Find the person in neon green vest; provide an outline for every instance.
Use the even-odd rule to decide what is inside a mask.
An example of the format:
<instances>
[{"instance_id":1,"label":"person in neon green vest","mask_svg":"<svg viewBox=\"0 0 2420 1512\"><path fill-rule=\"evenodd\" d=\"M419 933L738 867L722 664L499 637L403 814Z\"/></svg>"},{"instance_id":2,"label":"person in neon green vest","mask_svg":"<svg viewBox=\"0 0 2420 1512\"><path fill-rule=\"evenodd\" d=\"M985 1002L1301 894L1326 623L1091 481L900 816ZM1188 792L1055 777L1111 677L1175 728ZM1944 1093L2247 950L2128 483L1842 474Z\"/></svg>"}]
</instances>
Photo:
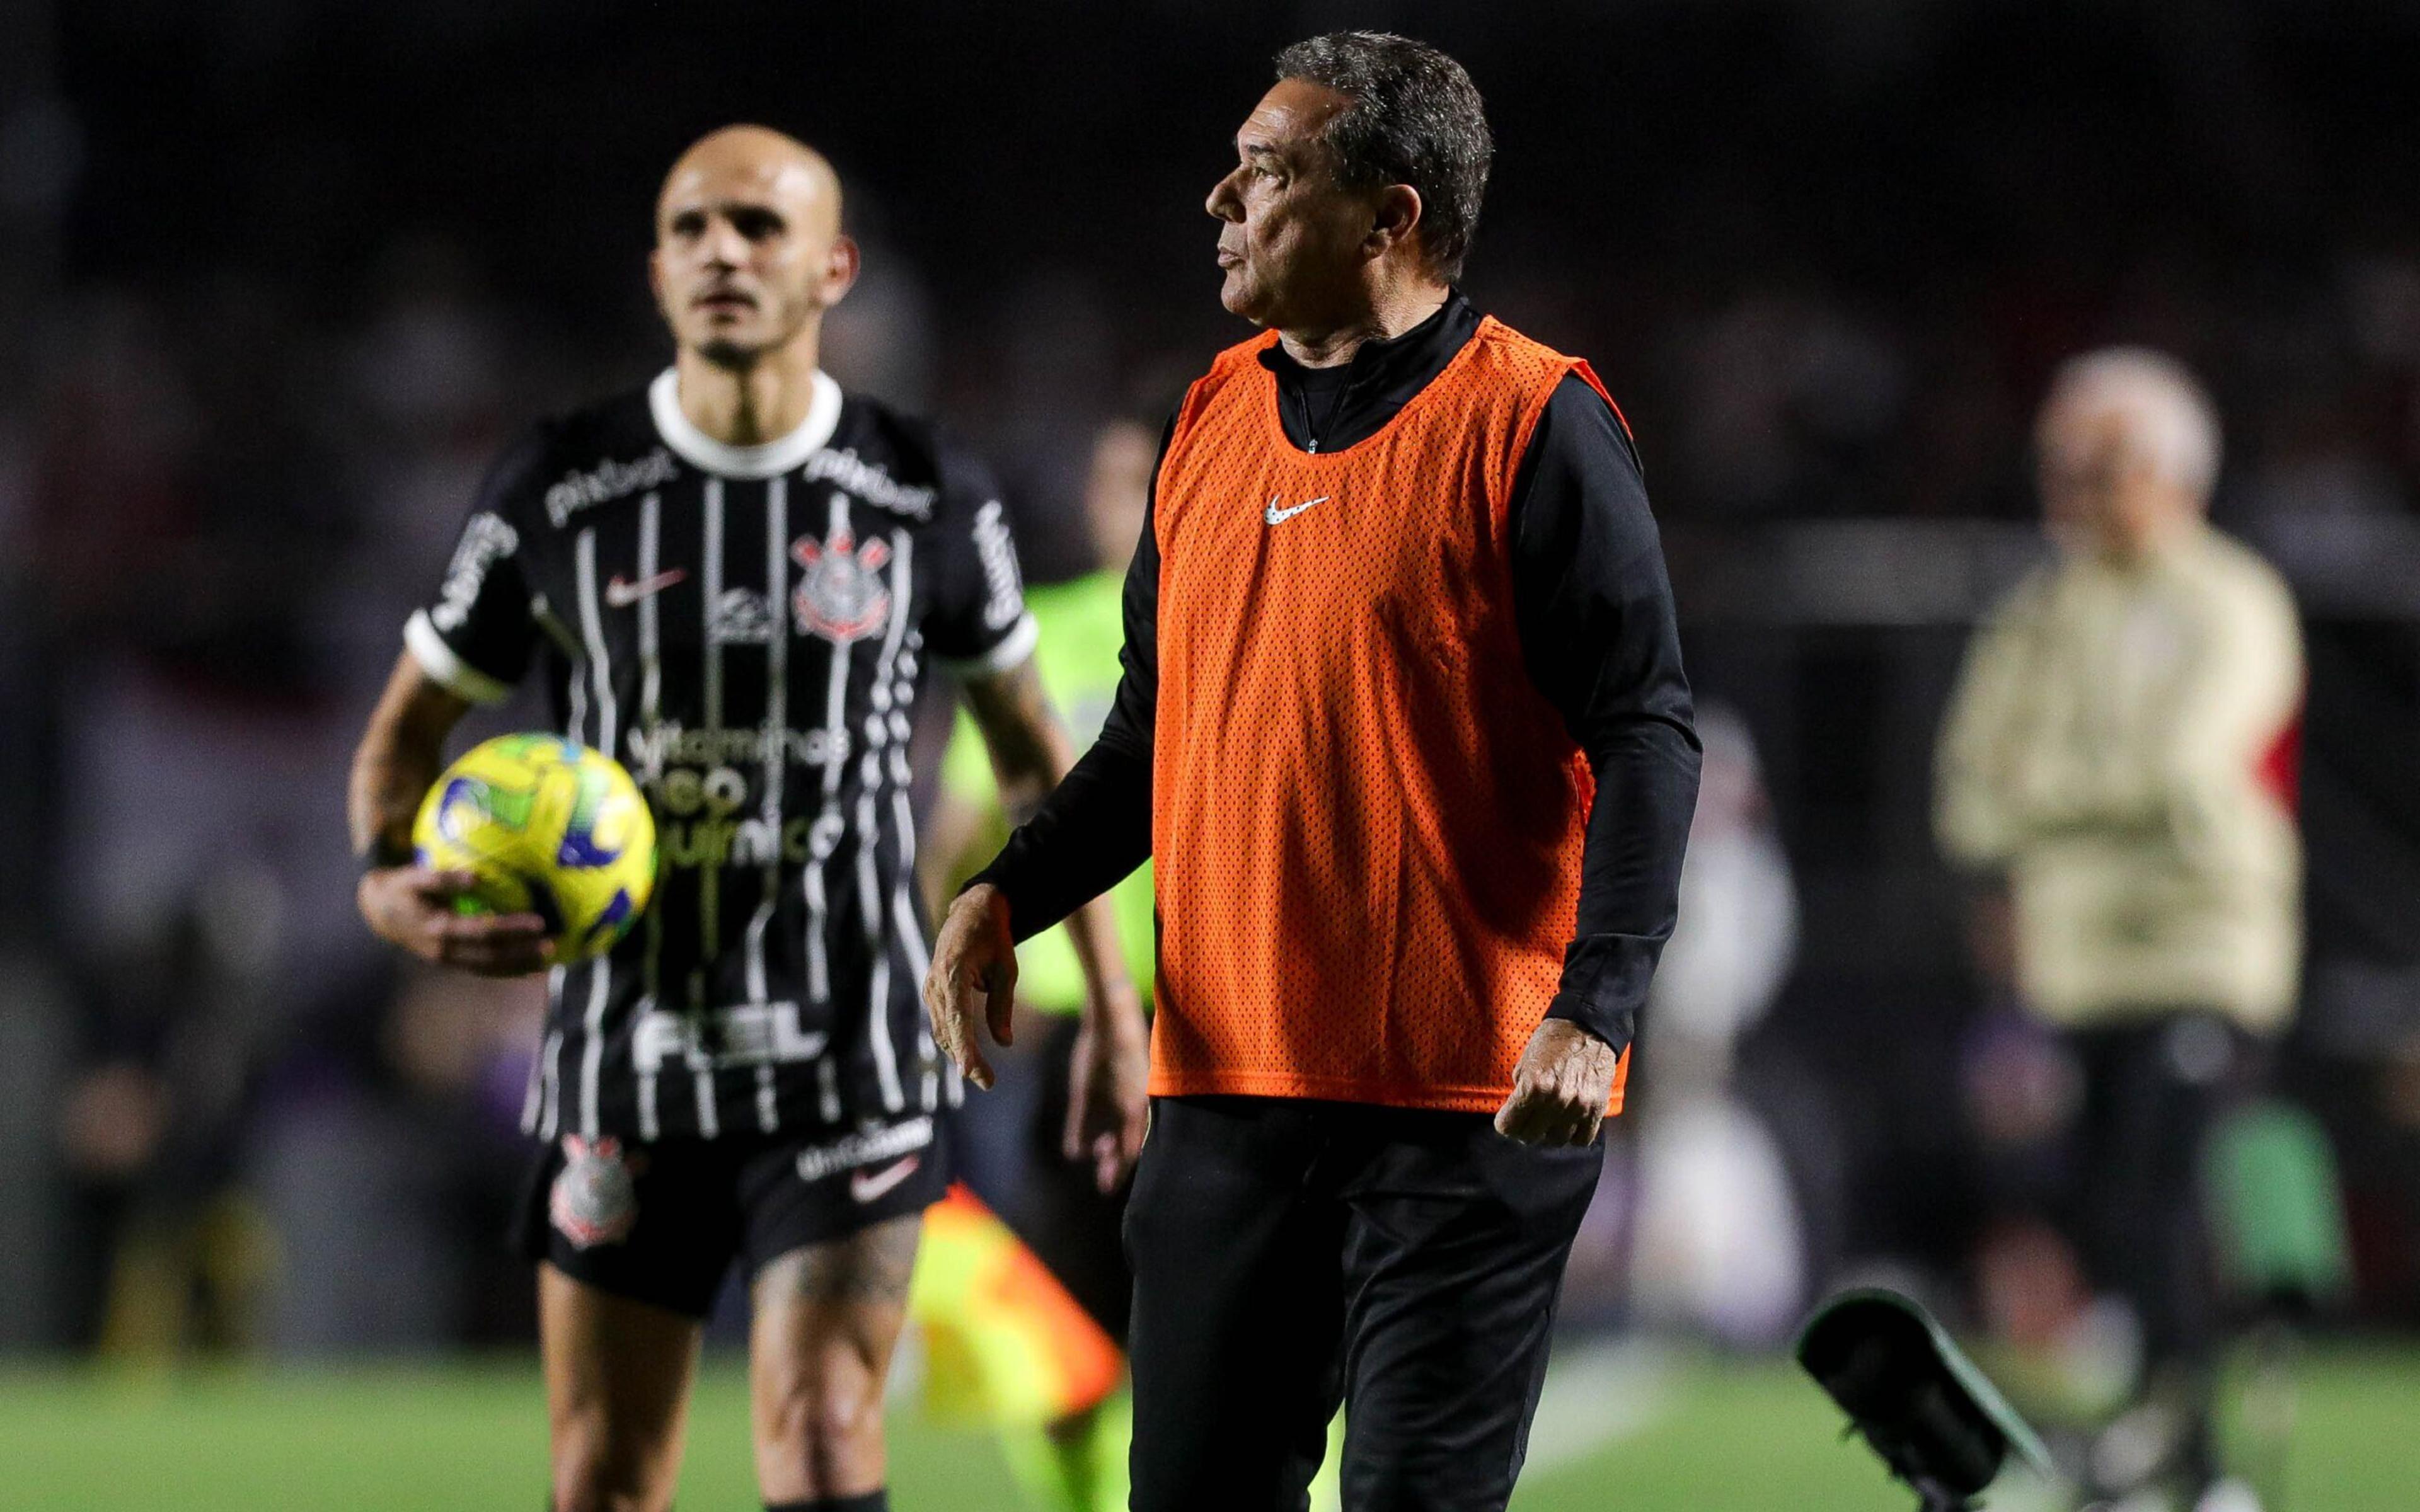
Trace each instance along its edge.
<instances>
[{"instance_id":1,"label":"person in neon green vest","mask_svg":"<svg viewBox=\"0 0 2420 1512\"><path fill-rule=\"evenodd\" d=\"M1072 581L1029 588L1027 600L1042 632L1034 656L1044 683L1072 737L1083 742L1096 737L1117 690L1123 636L1121 595L1125 574L1141 528L1157 449L1156 438L1140 422L1120 419L1104 426L1097 438L1085 496L1086 521L1100 567ZM984 747L970 718L962 716L941 769L942 795L928 850L953 887L972 861L995 853L1007 833ZM1017 1001L1046 1013L1073 1015L1080 1009L1084 980L1063 928L1054 928L1018 949ZM1155 924L1151 871L1148 862L1111 893L1121 937L1138 985L1153 981Z\"/></svg>"},{"instance_id":2,"label":"person in neon green vest","mask_svg":"<svg viewBox=\"0 0 2420 1512\"><path fill-rule=\"evenodd\" d=\"M1046 1080L1034 1125L1017 1228L1027 1242L1090 1316L1123 1349L1132 1286L1119 1243L1125 1192L1100 1192L1093 1162L1067 1128L1067 1075L1085 988L1078 959L1063 929L1053 929L1018 948L1017 1010L1048 1017L1038 1060ZM1141 529L1158 449L1156 435L1140 420L1113 420L1097 434L1084 500L1086 522L1099 567L1080 579L1029 590L1027 602L1040 627L1035 661L1045 688L1079 745L1095 738L1117 689L1123 635L1121 587ZM1123 1391L1063 1403L1046 1425L1034 1426L1030 1411L996 1413L1001 1446L1031 1503L1050 1512L1106 1512L1127 1504L1125 1459L1131 1411ZM962 717L942 765L940 797L927 832L927 896L946 899L978 862L996 853L1008 835L985 751L970 721ZM1156 921L1149 865L1119 885L1110 897L1135 982L1154 981ZM980 1295L947 1296L938 1283L924 1287L920 1302L940 1326L980 1335L985 1320L976 1316L944 1321L938 1314L978 1311L987 1304ZM1021 1402L1036 1396L1014 1381L961 1382L955 1389L984 1399ZM969 1368L1013 1371L1021 1352L1003 1349Z\"/></svg>"}]
</instances>

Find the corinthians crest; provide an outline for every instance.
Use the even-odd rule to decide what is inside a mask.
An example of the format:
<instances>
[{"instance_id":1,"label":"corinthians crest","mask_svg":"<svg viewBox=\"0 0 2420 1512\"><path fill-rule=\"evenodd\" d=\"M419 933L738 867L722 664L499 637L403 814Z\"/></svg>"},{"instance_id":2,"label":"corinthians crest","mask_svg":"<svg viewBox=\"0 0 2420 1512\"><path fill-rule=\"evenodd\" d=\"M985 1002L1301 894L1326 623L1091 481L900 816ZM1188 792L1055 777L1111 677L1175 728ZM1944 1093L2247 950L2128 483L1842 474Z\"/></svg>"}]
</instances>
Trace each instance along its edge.
<instances>
[{"instance_id":1,"label":"corinthians crest","mask_svg":"<svg viewBox=\"0 0 2420 1512\"><path fill-rule=\"evenodd\" d=\"M549 1208L551 1224L578 1249L622 1241L631 1230L639 1209L635 1186L637 1157L625 1157L618 1140L606 1136L592 1144L574 1134L563 1139L564 1163L551 1188Z\"/></svg>"},{"instance_id":2,"label":"corinthians crest","mask_svg":"<svg viewBox=\"0 0 2420 1512\"><path fill-rule=\"evenodd\" d=\"M878 633L891 614L891 591L880 571L892 558L891 547L877 538L860 544L845 527L840 527L825 542L807 537L795 541L790 553L804 571L791 597L798 631L845 643Z\"/></svg>"}]
</instances>

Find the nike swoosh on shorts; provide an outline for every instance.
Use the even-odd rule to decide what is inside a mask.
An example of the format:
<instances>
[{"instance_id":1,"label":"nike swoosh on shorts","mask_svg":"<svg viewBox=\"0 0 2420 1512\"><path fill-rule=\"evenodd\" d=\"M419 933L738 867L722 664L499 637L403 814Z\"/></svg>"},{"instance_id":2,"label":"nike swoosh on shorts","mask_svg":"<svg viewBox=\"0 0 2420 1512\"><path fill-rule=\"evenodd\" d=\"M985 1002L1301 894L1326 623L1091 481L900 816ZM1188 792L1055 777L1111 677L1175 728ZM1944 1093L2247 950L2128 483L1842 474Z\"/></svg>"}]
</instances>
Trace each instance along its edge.
<instances>
[{"instance_id":1,"label":"nike swoosh on shorts","mask_svg":"<svg viewBox=\"0 0 2420 1512\"><path fill-rule=\"evenodd\" d=\"M871 1203L897 1187L912 1176L921 1165L921 1156L909 1155L877 1171L858 1170L851 1174L848 1185L851 1197L860 1204Z\"/></svg>"}]
</instances>

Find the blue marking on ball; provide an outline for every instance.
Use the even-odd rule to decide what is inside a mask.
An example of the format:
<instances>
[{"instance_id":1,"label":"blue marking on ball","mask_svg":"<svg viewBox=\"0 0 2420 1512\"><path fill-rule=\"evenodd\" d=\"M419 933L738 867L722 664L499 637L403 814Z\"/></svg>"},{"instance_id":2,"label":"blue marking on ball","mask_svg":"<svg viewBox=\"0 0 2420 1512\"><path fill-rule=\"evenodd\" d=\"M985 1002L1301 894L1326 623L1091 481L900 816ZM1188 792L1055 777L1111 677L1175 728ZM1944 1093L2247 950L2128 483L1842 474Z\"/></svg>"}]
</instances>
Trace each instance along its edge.
<instances>
[{"instance_id":1,"label":"blue marking on ball","mask_svg":"<svg viewBox=\"0 0 2420 1512\"><path fill-rule=\"evenodd\" d=\"M589 942L616 933L633 913L631 900L627 890L618 888L613 898L588 931L586 938Z\"/></svg>"},{"instance_id":2,"label":"blue marking on ball","mask_svg":"<svg viewBox=\"0 0 2420 1512\"><path fill-rule=\"evenodd\" d=\"M462 825L488 819L487 785L473 777L456 777L448 782L440 802L438 825L441 833L451 842L463 843L465 833Z\"/></svg>"},{"instance_id":3,"label":"blue marking on ball","mask_svg":"<svg viewBox=\"0 0 2420 1512\"><path fill-rule=\"evenodd\" d=\"M566 868L592 868L609 865L622 854L619 850L601 847L595 842L592 831L566 830L558 850L557 864Z\"/></svg>"}]
</instances>

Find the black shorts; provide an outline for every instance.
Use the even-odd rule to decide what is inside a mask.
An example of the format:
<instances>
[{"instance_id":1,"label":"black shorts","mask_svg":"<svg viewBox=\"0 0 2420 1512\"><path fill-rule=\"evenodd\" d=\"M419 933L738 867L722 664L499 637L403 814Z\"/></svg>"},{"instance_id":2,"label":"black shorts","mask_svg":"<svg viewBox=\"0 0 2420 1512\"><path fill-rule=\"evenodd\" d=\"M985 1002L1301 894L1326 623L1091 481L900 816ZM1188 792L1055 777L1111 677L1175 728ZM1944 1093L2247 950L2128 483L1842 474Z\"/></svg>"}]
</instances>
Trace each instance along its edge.
<instances>
[{"instance_id":1,"label":"black shorts","mask_svg":"<svg viewBox=\"0 0 2420 1512\"><path fill-rule=\"evenodd\" d=\"M1127 1210L1125 1236L1136 1277L1130 1351L1135 1413L1132 1505L1140 1512L1299 1512L1340 1400L1346 1406L1341 1495L1353 1512L1503 1512L1519 1469L1546 1363L1550 1326L1566 1257L1603 1166L1604 1146L1529 1148L1496 1134L1490 1116L1248 1097L1158 1098Z\"/></svg>"},{"instance_id":2,"label":"black shorts","mask_svg":"<svg viewBox=\"0 0 2420 1512\"><path fill-rule=\"evenodd\" d=\"M593 1144L568 1134L539 1152L514 1226L515 1247L529 1261L546 1261L576 1280L609 1292L702 1319L709 1313L735 1258L752 1274L769 1261L799 1247L837 1240L888 1219L920 1211L940 1198L950 1179L944 1143L930 1114L846 1134L806 1129L794 1135L667 1139L645 1145L607 1136Z\"/></svg>"}]
</instances>

